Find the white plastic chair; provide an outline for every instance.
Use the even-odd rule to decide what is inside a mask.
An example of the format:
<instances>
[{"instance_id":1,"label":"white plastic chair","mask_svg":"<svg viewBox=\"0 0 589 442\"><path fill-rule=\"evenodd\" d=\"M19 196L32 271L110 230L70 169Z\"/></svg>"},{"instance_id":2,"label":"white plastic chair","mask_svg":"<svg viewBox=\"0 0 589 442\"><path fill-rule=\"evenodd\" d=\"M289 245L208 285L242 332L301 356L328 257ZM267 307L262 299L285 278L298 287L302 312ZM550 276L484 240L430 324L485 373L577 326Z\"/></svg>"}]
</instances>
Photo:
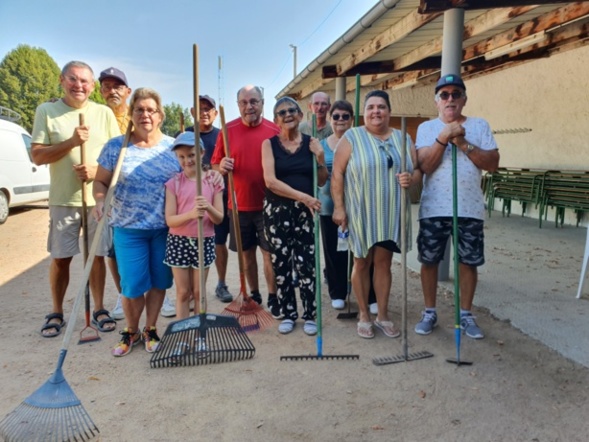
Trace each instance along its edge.
<instances>
[{"instance_id":1,"label":"white plastic chair","mask_svg":"<svg viewBox=\"0 0 589 442\"><path fill-rule=\"evenodd\" d=\"M587 236L585 249L583 262L582 266L578 292L576 298L580 299L582 293L585 280L585 277L586 273L589 263L589 227L587 230Z\"/></svg>"}]
</instances>

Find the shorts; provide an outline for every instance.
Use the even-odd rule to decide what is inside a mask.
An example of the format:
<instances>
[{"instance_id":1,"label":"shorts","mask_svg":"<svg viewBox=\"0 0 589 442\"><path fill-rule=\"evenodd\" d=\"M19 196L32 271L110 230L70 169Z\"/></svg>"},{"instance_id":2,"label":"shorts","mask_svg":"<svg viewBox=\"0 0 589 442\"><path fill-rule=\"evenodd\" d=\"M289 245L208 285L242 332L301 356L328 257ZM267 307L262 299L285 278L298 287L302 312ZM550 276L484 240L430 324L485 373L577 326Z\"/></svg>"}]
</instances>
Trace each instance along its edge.
<instances>
[{"instance_id":1,"label":"shorts","mask_svg":"<svg viewBox=\"0 0 589 442\"><path fill-rule=\"evenodd\" d=\"M112 259L116 259L116 255L114 247L113 236L113 227L109 227L104 229L103 234L104 241L106 245L108 252L106 256Z\"/></svg>"},{"instance_id":2,"label":"shorts","mask_svg":"<svg viewBox=\"0 0 589 442\"><path fill-rule=\"evenodd\" d=\"M226 192L223 192L223 198L224 216L222 221L219 225L214 225L215 237L215 245L225 245L230 232L230 221L228 212L227 207L227 196Z\"/></svg>"},{"instance_id":3,"label":"shorts","mask_svg":"<svg viewBox=\"0 0 589 442\"><path fill-rule=\"evenodd\" d=\"M47 250L53 258L59 259L72 257L80 253L80 233L82 229L82 207L49 205L49 230L47 244ZM91 212L91 208L87 208L88 237L88 250L90 250L98 224ZM110 227L105 222L103 234L100 237L100 241L96 250L96 256L106 256L108 253L108 239L105 233Z\"/></svg>"},{"instance_id":4,"label":"shorts","mask_svg":"<svg viewBox=\"0 0 589 442\"><path fill-rule=\"evenodd\" d=\"M168 234L167 239L164 263L170 267L187 268L192 268L199 269L198 239L180 235ZM209 268L216 258L215 251L215 242L214 237L207 237L203 239L204 249L204 260L205 264L204 268Z\"/></svg>"},{"instance_id":5,"label":"shorts","mask_svg":"<svg viewBox=\"0 0 589 442\"><path fill-rule=\"evenodd\" d=\"M250 212L239 212L239 219L242 243L242 247L244 251L256 246L258 244L263 251L270 251L270 248L265 236L262 211L252 211ZM235 252L237 251L233 222L230 222L230 228L231 232L229 249ZM232 220L233 212L229 210L229 219Z\"/></svg>"},{"instance_id":6,"label":"shorts","mask_svg":"<svg viewBox=\"0 0 589 442\"><path fill-rule=\"evenodd\" d=\"M122 294L128 298L137 298L144 295L144 293L153 288L163 290L170 288L173 280L171 269L163 263L166 246L167 228L147 230L114 227L114 243L116 251L118 268L121 279Z\"/></svg>"},{"instance_id":7,"label":"shorts","mask_svg":"<svg viewBox=\"0 0 589 442\"><path fill-rule=\"evenodd\" d=\"M384 241L378 242L373 245L373 247L380 247L394 253L401 253L401 251L397 244L393 241L391 240L388 240Z\"/></svg>"},{"instance_id":8,"label":"shorts","mask_svg":"<svg viewBox=\"0 0 589 442\"><path fill-rule=\"evenodd\" d=\"M443 259L448 238L452 235L452 217L434 217L419 220L420 228L417 238L418 254L418 259L422 264L431 265L437 264ZM458 252L459 262L466 265L477 267L484 264L484 243L483 220L458 217Z\"/></svg>"}]
</instances>

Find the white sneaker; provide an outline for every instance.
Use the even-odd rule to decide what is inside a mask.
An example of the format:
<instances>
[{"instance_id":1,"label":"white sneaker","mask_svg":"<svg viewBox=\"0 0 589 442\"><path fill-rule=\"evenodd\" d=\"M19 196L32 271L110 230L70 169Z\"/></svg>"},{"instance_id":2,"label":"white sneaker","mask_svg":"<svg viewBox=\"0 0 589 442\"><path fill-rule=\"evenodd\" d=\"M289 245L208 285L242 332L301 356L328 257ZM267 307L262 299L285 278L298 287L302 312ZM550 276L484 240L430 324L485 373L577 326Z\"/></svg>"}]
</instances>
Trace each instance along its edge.
<instances>
[{"instance_id":1,"label":"white sneaker","mask_svg":"<svg viewBox=\"0 0 589 442\"><path fill-rule=\"evenodd\" d=\"M164 301L160 311L161 316L166 317L172 317L176 316L176 310L175 303L166 295L164 299Z\"/></svg>"},{"instance_id":2,"label":"white sneaker","mask_svg":"<svg viewBox=\"0 0 589 442\"><path fill-rule=\"evenodd\" d=\"M344 309L345 305L345 301L341 299L334 299L336 300L332 300L331 305L332 303L332 308L339 310Z\"/></svg>"},{"instance_id":3,"label":"white sneaker","mask_svg":"<svg viewBox=\"0 0 589 442\"><path fill-rule=\"evenodd\" d=\"M376 315L378 314L378 305L377 303L373 303L369 305L369 309L371 314Z\"/></svg>"},{"instance_id":4,"label":"white sneaker","mask_svg":"<svg viewBox=\"0 0 589 442\"><path fill-rule=\"evenodd\" d=\"M125 318L124 309L123 311L122 302L122 296L120 293L117 298L116 304L112 311L111 312L111 316L116 320L121 320Z\"/></svg>"}]
</instances>

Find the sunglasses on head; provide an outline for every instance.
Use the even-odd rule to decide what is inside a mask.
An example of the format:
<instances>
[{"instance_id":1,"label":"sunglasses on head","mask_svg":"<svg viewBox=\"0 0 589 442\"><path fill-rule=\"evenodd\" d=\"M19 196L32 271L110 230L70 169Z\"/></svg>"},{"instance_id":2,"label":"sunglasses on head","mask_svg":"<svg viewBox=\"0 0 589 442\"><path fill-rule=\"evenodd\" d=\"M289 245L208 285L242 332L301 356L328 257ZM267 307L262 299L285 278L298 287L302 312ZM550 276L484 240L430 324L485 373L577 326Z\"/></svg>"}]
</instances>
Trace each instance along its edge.
<instances>
[{"instance_id":1,"label":"sunglasses on head","mask_svg":"<svg viewBox=\"0 0 589 442\"><path fill-rule=\"evenodd\" d=\"M281 111L276 112L276 116L277 115L283 118L284 117L288 114L290 115L294 115L298 113L298 109L294 107L290 107L292 108L285 109L279 110Z\"/></svg>"},{"instance_id":2,"label":"sunglasses on head","mask_svg":"<svg viewBox=\"0 0 589 442\"><path fill-rule=\"evenodd\" d=\"M438 93L438 97L443 100L448 100L450 96L455 100L457 100L464 97L464 93L459 91L454 91L450 93L446 91L445 91Z\"/></svg>"},{"instance_id":3,"label":"sunglasses on head","mask_svg":"<svg viewBox=\"0 0 589 442\"><path fill-rule=\"evenodd\" d=\"M345 121L348 121L351 117L352 116L348 113L343 113L345 114L333 114L332 117L333 120L336 121L340 120L340 118Z\"/></svg>"}]
</instances>

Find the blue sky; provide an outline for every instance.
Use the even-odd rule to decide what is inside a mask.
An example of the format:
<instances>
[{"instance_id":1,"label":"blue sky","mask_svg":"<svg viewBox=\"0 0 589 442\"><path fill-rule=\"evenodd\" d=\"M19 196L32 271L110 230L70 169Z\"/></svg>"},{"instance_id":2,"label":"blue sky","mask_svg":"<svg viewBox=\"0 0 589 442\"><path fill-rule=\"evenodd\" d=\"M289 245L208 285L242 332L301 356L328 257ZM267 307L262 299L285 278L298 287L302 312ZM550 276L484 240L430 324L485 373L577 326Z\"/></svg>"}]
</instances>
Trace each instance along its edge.
<instances>
[{"instance_id":1,"label":"blue sky","mask_svg":"<svg viewBox=\"0 0 589 442\"><path fill-rule=\"evenodd\" d=\"M199 45L199 85L201 94L207 93L219 101L218 56L222 57L222 96L227 120L238 117L235 92L243 85L251 83L264 87L266 100L265 115L270 117L275 95L293 78L293 54L289 44L297 45L297 66L299 72L321 53L376 4L376 0L257 0L250 2L235 0L159 0L107 0L98 2L51 0L0 0L0 59L20 44L44 48L60 67L70 60L82 60L92 66L96 76L103 69L114 65L124 71L132 88L149 86L159 91L165 104L176 102L187 108L192 104L192 44Z\"/></svg>"}]
</instances>

